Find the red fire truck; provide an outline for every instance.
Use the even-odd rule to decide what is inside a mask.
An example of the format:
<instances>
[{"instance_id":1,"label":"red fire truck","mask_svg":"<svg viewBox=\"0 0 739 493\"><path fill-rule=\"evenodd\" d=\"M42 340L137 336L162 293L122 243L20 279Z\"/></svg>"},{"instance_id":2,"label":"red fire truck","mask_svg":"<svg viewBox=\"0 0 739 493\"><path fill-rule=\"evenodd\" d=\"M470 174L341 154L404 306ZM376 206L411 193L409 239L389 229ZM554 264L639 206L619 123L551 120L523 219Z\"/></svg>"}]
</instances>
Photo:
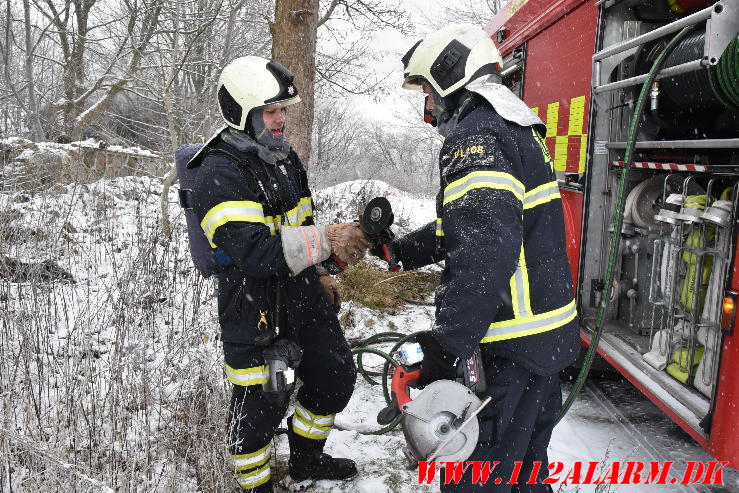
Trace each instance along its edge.
<instances>
[{"instance_id":1,"label":"red fire truck","mask_svg":"<svg viewBox=\"0 0 739 493\"><path fill-rule=\"evenodd\" d=\"M588 347L594 330L597 308L607 295L609 302L597 353L639 389L716 459L728 461L733 468L739 468L739 335L735 308L739 286L737 207L739 169L739 0L510 0L485 28L504 56L503 81L530 106L547 125L546 141L556 168L563 201L570 263L582 322L581 340ZM617 183L623 170L627 133L637 99L652 63L675 33L688 26L693 27L669 53L649 90L649 99L641 115L626 192L623 227L614 234ZM611 286L604 286L610 235L621 234Z\"/></svg>"}]
</instances>

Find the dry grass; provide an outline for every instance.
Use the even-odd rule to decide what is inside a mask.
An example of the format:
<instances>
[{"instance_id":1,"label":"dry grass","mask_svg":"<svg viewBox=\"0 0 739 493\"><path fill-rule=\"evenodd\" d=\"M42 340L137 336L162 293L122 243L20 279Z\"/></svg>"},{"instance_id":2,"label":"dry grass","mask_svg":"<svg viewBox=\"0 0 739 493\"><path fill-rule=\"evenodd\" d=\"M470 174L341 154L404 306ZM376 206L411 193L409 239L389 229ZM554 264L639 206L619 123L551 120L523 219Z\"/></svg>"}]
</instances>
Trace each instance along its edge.
<instances>
[{"instance_id":1,"label":"dry grass","mask_svg":"<svg viewBox=\"0 0 739 493\"><path fill-rule=\"evenodd\" d=\"M355 301L369 308L392 314L400 306L406 303L398 295L399 290L407 298L423 301L434 291L439 282L439 274L426 272L402 272L396 273L379 270L367 263L363 262L351 267L341 274L339 284L343 300L350 300Z\"/></svg>"}]
</instances>

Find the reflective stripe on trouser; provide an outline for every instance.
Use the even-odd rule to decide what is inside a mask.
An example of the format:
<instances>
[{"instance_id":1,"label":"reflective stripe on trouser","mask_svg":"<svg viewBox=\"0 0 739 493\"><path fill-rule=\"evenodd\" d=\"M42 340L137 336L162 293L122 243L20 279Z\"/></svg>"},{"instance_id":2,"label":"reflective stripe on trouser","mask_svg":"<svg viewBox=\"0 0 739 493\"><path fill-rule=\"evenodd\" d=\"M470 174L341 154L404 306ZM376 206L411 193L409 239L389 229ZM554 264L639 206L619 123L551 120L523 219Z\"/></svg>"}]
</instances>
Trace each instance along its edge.
<instances>
[{"instance_id":1,"label":"reflective stripe on trouser","mask_svg":"<svg viewBox=\"0 0 739 493\"><path fill-rule=\"evenodd\" d=\"M235 474L235 478L242 489L251 489L265 483L270 480L271 474L269 461L270 457L271 445L269 444L256 451L251 453L235 455L231 455L232 466Z\"/></svg>"},{"instance_id":2,"label":"reflective stripe on trouser","mask_svg":"<svg viewBox=\"0 0 739 493\"><path fill-rule=\"evenodd\" d=\"M437 218L436 221L436 228L435 232L436 236L444 236L444 233L442 225L442 218Z\"/></svg>"},{"instance_id":3,"label":"reflective stripe on trouser","mask_svg":"<svg viewBox=\"0 0 739 493\"><path fill-rule=\"evenodd\" d=\"M326 439L334 423L335 414L323 415L316 414L308 410L297 401L295 405L295 410L292 421L292 428L295 433L304 437L316 440L322 440Z\"/></svg>"},{"instance_id":4,"label":"reflective stripe on trouser","mask_svg":"<svg viewBox=\"0 0 739 493\"><path fill-rule=\"evenodd\" d=\"M570 303L560 308L543 313L531 315L526 317L492 323L489 328L485 337L480 341L484 343L498 341L532 335L556 329L572 321L577 314L574 298Z\"/></svg>"},{"instance_id":5,"label":"reflective stripe on trouser","mask_svg":"<svg viewBox=\"0 0 739 493\"><path fill-rule=\"evenodd\" d=\"M261 466L269 461L271 449L271 443L268 444L255 452L235 455L231 455L232 466L235 472L240 472L247 471Z\"/></svg>"},{"instance_id":6,"label":"reflective stripe on trouser","mask_svg":"<svg viewBox=\"0 0 739 493\"><path fill-rule=\"evenodd\" d=\"M225 369L227 378L232 384L240 386L260 385L266 382L266 368L264 365L260 366L241 369L235 369L228 365L227 364Z\"/></svg>"},{"instance_id":7,"label":"reflective stripe on trouser","mask_svg":"<svg viewBox=\"0 0 739 493\"><path fill-rule=\"evenodd\" d=\"M247 490L255 488L269 481L271 477L270 463L264 464L264 466L249 472L238 472L235 474L235 478L241 488Z\"/></svg>"}]
</instances>

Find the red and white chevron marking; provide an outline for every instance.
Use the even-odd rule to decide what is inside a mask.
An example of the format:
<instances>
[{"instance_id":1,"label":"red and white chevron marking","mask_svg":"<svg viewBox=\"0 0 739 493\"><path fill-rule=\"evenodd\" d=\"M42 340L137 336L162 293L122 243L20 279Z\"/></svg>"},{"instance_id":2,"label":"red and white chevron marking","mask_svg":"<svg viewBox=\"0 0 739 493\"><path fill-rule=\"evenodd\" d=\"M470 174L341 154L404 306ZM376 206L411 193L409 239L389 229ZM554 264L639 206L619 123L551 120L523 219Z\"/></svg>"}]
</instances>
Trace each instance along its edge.
<instances>
[{"instance_id":1,"label":"red and white chevron marking","mask_svg":"<svg viewBox=\"0 0 739 493\"><path fill-rule=\"evenodd\" d=\"M700 165L692 165L672 163L641 162L640 162L632 162L632 168L640 168L677 171L700 172L705 172L710 170L710 166ZM613 161L612 165L620 167L624 166L624 161Z\"/></svg>"}]
</instances>

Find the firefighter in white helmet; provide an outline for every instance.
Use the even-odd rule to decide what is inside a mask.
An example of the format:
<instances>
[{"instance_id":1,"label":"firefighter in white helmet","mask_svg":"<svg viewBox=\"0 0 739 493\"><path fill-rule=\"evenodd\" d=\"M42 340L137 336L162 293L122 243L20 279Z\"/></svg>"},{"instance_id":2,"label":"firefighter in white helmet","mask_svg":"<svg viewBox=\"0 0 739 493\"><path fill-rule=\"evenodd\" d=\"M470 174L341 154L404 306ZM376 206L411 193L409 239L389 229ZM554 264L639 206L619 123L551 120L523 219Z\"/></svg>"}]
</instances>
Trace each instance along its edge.
<instances>
[{"instance_id":1,"label":"firefighter in white helmet","mask_svg":"<svg viewBox=\"0 0 739 493\"><path fill-rule=\"evenodd\" d=\"M490 404L481 412L479 444L469 460L500 461L493 476L504 478L503 484L472 485L470 467L459 484L442 484L441 491L548 491L548 485L527 485L535 460L543 463L538 479L546 477L547 449L561 397L558 373L578 356L578 323L566 250L561 200L550 156L544 143L545 128L540 119L500 82L501 57L493 42L479 26L456 24L439 30L418 43L404 56L404 87L426 92L426 117L445 138L439 157L440 189L437 199L437 220L393 243L393 249L406 270L445 260L445 266L436 296L436 319L433 329L417 337L424 350L420 386L439 379L455 379L457 359L470 357L477 346L481 348ZM517 486L506 484L518 460L523 463Z\"/></svg>"},{"instance_id":2,"label":"firefighter in white helmet","mask_svg":"<svg viewBox=\"0 0 739 493\"><path fill-rule=\"evenodd\" d=\"M189 168L199 167L192 194L193 207L204 234L222 267L218 276L218 305L227 377L232 384L229 445L235 477L242 489L261 493L272 491L270 463L272 437L288 409L292 370L303 381L295 399L294 413L287 419L290 450L289 473L284 482L291 489L307 487L314 479L350 479L357 471L353 461L324 454L323 449L337 413L345 407L353 391L357 371L333 306L339 302L335 282L320 265L333 254L351 265L363 257L369 242L356 223L316 226L313 222L313 204L305 170L301 162L284 137L287 107L301 101L291 73L281 63L251 56L236 59L224 68L219 81L218 104L227 126L218 132L188 164Z\"/></svg>"}]
</instances>

